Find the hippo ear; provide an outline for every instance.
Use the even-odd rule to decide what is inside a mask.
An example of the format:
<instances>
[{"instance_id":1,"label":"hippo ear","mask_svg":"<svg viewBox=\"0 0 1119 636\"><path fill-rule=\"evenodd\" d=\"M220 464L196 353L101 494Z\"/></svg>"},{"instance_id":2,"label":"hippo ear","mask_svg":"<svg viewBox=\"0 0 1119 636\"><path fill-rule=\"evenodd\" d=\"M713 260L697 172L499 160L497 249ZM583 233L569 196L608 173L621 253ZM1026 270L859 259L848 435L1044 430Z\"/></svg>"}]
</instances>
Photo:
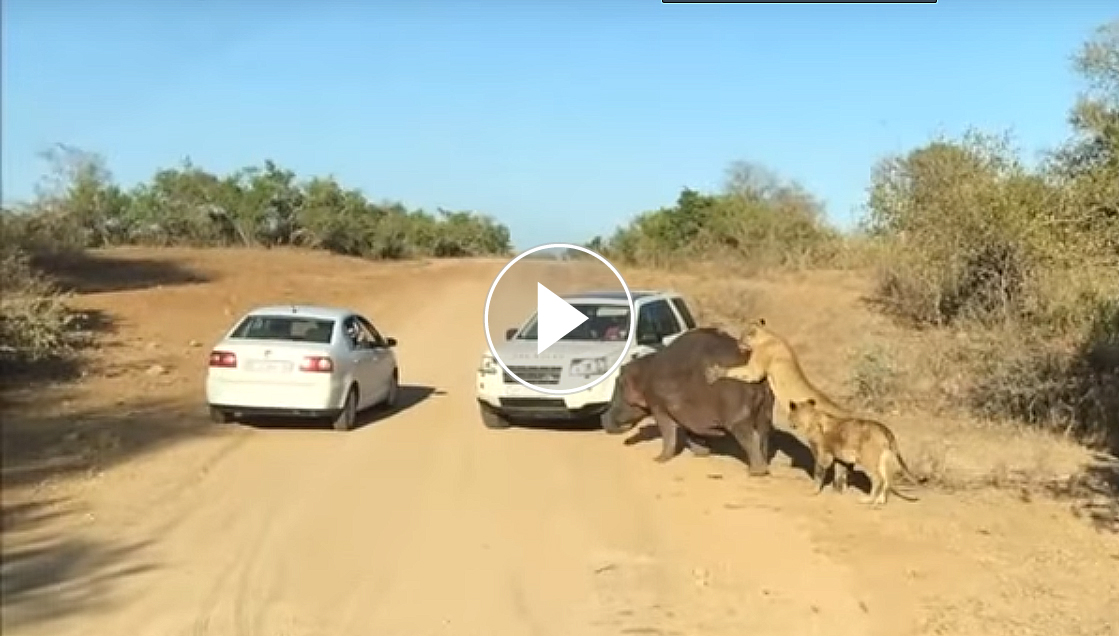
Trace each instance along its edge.
<instances>
[{"instance_id":1,"label":"hippo ear","mask_svg":"<svg viewBox=\"0 0 1119 636\"><path fill-rule=\"evenodd\" d=\"M816 400L813 398L809 398L807 401L808 405L814 407L817 405Z\"/></svg>"}]
</instances>

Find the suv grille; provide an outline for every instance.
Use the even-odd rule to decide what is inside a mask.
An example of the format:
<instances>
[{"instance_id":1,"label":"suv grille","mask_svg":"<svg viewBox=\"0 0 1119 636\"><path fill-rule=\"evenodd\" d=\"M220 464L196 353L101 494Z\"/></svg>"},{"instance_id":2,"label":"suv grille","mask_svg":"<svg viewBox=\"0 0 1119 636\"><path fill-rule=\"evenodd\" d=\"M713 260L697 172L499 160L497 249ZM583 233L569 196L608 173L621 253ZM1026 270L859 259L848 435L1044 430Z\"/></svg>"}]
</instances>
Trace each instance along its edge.
<instances>
[{"instance_id":1,"label":"suv grille","mask_svg":"<svg viewBox=\"0 0 1119 636\"><path fill-rule=\"evenodd\" d=\"M559 383L563 367L523 366L510 366L510 370L527 383L537 385L555 385ZM504 382L508 384L512 384L517 382L507 373L503 373Z\"/></svg>"}]
</instances>

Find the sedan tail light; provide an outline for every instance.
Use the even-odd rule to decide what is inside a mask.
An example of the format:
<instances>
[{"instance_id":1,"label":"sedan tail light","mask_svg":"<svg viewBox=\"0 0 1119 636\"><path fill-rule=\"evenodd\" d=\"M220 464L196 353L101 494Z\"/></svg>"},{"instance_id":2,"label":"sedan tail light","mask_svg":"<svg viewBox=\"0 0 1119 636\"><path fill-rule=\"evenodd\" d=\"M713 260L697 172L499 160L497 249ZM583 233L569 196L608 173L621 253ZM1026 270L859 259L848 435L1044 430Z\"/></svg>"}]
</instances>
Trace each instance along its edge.
<instances>
[{"instance_id":1,"label":"sedan tail light","mask_svg":"<svg viewBox=\"0 0 1119 636\"><path fill-rule=\"evenodd\" d=\"M330 357L322 356L308 356L303 358L299 367L301 371L308 372L314 372L329 373L333 371L333 363Z\"/></svg>"},{"instance_id":2,"label":"sedan tail light","mask_svg":"<svg viewBox=\"0 0 1119 636\"><path fill-rule=\"evenodd\" d=\"M209 367L236 368L237 366L237 355L231 352L215 350L210 353L209 362Z\"/></svg>"}]
</instances>

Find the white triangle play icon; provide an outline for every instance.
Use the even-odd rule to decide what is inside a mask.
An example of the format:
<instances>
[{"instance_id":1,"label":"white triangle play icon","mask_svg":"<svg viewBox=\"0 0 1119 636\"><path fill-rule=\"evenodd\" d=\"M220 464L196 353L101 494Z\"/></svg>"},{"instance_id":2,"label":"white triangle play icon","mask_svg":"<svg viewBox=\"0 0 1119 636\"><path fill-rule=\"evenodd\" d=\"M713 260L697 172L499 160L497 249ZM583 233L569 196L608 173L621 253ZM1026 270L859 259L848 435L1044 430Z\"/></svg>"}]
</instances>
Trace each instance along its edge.
<instances>
[{"instance_id":1,"label":"white triangle play icon","mask_svg":"<svg viewBox=\"0 0 1119 636\"><path fill-rule=\"evenodd\" d=\"M587 316L538 282L537 329L537 353L541 353L571 331L587 320Z\"/></svg>"}]
</instances>

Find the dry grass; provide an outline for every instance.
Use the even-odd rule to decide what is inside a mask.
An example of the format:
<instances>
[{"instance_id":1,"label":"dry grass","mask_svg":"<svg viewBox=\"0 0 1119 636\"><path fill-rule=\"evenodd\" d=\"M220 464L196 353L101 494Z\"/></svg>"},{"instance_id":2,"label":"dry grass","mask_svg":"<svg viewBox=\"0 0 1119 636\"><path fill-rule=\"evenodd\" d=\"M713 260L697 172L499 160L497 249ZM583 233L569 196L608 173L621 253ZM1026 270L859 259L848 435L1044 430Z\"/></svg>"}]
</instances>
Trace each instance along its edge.
<instances>
[{"instance_id":1,"label":"dry grass","mask_svg":"<svg viewBox=\"0 0 1119 636\"><path fill-rule=\"evenodd\" d=\"M54 281L31 266L29 255L17 248L6 244L0 251L0 286L4 291L0 303L0 366L6 374L27 371L34 367L37 371L45 365L67 362L81 340L81 316L68 307L69 294L58 288Z\"/></svg>"}]
</instances>

